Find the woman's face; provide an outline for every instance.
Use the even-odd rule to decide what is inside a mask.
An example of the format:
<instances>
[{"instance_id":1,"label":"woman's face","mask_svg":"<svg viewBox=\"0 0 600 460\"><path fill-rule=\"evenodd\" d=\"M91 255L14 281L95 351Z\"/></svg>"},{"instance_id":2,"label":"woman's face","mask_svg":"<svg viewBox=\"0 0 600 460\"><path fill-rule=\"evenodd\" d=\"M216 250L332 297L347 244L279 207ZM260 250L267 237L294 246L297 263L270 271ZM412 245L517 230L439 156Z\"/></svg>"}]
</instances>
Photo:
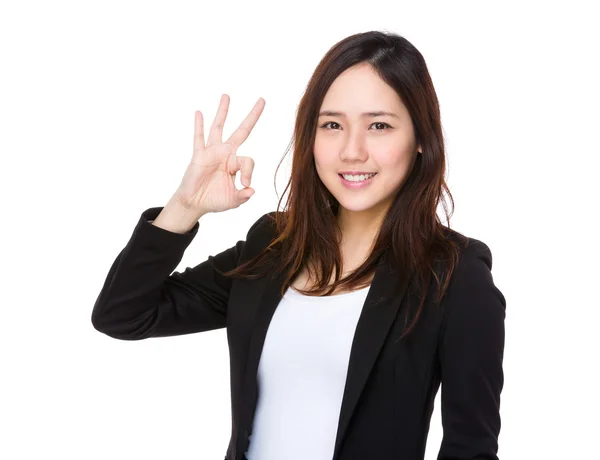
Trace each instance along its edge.
<instances>
[{"instance_id":1,"label":"woman's face","mask_svg":"<svg viewBox=\"0 0 600 460\"><path fill-rule=\"evenodd\" d=\"M334 81L326 94L319 112L318 124L314 147L314 156L317 173L323 183L340 204L340 213L349 214L360 212L375 216L382 216L390 205L395 195L410 173L420 146L416 146L412 122L408 111L395 91L378 76L370 65L362 64L345 71ZM372 177L352 177L344 179L341 174L346 172L358 174L377 173ZM389 112L389 114L377 114L377 112Z\"/></svg>"}]
</instances>

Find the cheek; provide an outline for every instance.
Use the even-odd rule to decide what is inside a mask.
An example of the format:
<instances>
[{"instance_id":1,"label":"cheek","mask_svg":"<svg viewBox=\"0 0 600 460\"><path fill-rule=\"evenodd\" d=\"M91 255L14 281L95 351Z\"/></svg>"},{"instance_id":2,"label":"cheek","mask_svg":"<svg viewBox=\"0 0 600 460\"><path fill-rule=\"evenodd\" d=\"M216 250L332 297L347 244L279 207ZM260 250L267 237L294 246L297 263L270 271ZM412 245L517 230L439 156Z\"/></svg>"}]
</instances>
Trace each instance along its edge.
<instances>
[{"instance_id":1,"label":"cheek","mask_svg":"<svg viewBox=\"0 0 600 460\"><path fill-rule=\"evenodd\" d=\"M402 154L394 153L380 155L377 159L377 168L383 173L380 182L382 189L385 193L393 193L399 186L405 182L409 174L411 166L411 157L410 153L404 153Z\"/></svg>"},{"instance_id":2,"label":"cheek","mask_svg":"<svg viewBox=\"0 0 600 460\"><path fill-rule=\"evenodd\" d=\"M319 143L315 142L315 145L313 151L315 164L317 168L317 170L330 167L338 164L339 159L335 153L335 150L327 146L324 142Z\"/></svg>"},{"instance_id":3,"label":"cheek","mask_svg":"<svg viewBox=\"0 0 600 460\"><path fill-rule=\"evenodd\" d=\"M383 150L378 152L374 152L372 156L375 163L383 170L392 170L398 172L409 167L411 162L411 154L407 151L390 150Z\"/></svg>"},{"instance_id":4,"label":"cheek","mask_svg":"<svg viewBox=\"0 0 600 460\"><path fill-rule=\"evenodd\" d=\"M327 145L327 143L322 140L320 135L315 138L313 150L315 154L315 156L321 156L328 150Z\"/></svg>"}]
</instances>

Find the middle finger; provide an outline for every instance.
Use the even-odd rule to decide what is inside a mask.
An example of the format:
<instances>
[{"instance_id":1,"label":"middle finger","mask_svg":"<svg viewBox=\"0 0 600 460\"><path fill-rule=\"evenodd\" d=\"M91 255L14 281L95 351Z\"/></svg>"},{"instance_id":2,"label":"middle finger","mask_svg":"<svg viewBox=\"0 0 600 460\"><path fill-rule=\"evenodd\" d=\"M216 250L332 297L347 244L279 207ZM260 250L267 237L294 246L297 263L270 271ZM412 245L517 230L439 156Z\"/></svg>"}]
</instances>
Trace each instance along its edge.
<instances>
[{"instance_id":1,"label":"middle finger","mask_svg":"<svg viewBox=\"0 0 600 460\"><path fill-rule=\"evenodd\" d=\"M238 128L229 138L226 143L232 144L236 150L247 138L255 125L263 110L265 105L265 101L263 98L259 98L251 111L243 121Z\"/></svg>"}]
</instances>

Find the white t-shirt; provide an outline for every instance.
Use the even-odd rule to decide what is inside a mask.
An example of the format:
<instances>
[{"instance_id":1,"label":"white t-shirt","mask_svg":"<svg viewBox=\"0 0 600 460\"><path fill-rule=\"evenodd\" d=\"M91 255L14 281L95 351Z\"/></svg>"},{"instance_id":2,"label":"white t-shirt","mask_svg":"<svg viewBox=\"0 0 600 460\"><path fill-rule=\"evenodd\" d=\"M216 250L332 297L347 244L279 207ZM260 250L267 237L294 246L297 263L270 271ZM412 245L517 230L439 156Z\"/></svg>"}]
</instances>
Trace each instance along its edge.
<instances>
[{"instance_id":1,"label":"white t-shirt","mask_svg":"<svg viewBox=\"0 0 600 460\"><path fill-rule=\"evenodd\" d=\"M345 386L351 347L357 324L370 286L368 286L354 291L325 297L306 296L290 288L286 291L273 316L268 329L258 368L258 399L249 447L246 456L249 460L328 460L332 459L343 393Z\"/></svg>"}]
</instances>

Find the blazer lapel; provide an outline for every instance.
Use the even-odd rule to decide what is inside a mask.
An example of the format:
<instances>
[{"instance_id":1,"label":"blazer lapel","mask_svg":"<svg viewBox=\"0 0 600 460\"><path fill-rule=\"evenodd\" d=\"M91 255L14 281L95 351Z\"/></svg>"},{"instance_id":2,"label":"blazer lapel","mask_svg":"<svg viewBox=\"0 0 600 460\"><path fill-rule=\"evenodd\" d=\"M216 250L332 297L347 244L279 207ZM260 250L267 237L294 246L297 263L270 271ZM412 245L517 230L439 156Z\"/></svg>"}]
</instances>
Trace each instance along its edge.
<instances>
[{"instance_id":1,"label":"blazer lapel","mask_svg":"<svg viewBox=\"0 0 600 460\"><path fill-rule=\"evenodd\" d=\"M370 373L388 334L390 328L397 315L412 275L408 277L401 277L387 262L386 253L380 259L359 319L351 349L347 376L340 414L333 456L333 460L337 457L351 418ZM281 299L280 290L284 280L283 274L276 277L262 279L257 287L263 293L258 296L260 300L253 323L241 397L242 404L239 425L243 432L238 431L242 436L238 436L238 449L245 449L257 402L257 376L258 366L269 324Z\"/></svg>"}]
</instances>

